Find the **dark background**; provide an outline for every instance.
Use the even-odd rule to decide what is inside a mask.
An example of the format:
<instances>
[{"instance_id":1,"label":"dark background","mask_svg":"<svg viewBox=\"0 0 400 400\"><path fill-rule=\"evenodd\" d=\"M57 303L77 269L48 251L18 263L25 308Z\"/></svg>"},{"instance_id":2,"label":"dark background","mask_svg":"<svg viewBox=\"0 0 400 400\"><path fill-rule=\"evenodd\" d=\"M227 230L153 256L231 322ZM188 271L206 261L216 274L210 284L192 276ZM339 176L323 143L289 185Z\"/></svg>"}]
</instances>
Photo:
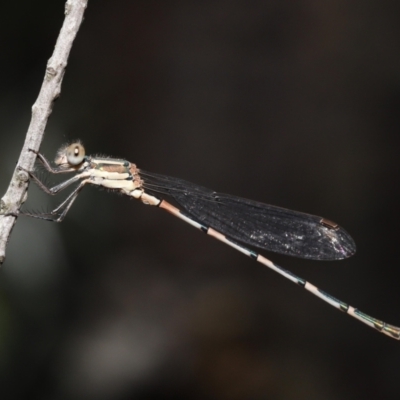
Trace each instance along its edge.
<instances>
[{"instance_id":1,"label":"dark background","mask_svg":"<svg viewBox=\"0 0 400 400\"><path fill-rule=\"evenodd\" d=\"M399 260L400 218L399 212L400 2L393 0L309 1L91 1L71 54L60 99L56 102L41 150L51 159L61 144L80 137L89 152L125 158L147 170L178 177L221 191L318 215L337 221L353 235L359 249L355 257L339 262L307 261L266 253L269 258L343 300L376 317L400 326ZM0 387L2 399L310 399L399 399L400 344L341 313L258 264L174 218L139 202L92 188L86 188L61 225L21 217L13 231L5 263L0 274ZM63 20L64 0L5 2L0 17L0 109L1 191L5 191L20 151L45 70ZM51 199L31 185L26 209L54 207L66 194Z\"/></svg>"}]
</instances>

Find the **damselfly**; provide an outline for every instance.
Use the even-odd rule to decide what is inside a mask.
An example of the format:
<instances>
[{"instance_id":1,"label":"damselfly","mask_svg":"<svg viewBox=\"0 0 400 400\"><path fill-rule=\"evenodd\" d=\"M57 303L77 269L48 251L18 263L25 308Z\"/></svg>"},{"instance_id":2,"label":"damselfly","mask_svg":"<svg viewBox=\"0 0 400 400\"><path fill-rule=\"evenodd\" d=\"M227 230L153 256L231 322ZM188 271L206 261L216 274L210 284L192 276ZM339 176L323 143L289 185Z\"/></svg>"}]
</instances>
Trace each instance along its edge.
<instances>
[{"instance_id":1,"label":"damselfly","mask_svg":"<svg viewBox=\"0 0 400 400\"><path fill-rule=\"evenodd\" d=\"M61 222L80 192L86 184L98 185L128 195L148 205L159 207L262 264L302 287L334 307L348 314L369 326L395 339L400 339L400 329L368 315L328 294L305 280L282 268L243 244L262 249L306 259L323 260L338 260L346 258L354 254L356 249L354 241L346 231L334 222L320 217L273 206L225 194L219 193L183 180L147 172L137 168L135 164L125 160L85 155L85 149L79 141L63 147L57 152L54 169L43 155L35 152L39 160L51 174L76 173L73 177L49 189L33 172L27 171L34 182L46 193L54 195L76 182L81 182L64 201L50 213L42 214L24 213L25 215L56 222ZM182 211L164 199L163 194L170 197L184 209Z\"/></svg>"}]
</instances>

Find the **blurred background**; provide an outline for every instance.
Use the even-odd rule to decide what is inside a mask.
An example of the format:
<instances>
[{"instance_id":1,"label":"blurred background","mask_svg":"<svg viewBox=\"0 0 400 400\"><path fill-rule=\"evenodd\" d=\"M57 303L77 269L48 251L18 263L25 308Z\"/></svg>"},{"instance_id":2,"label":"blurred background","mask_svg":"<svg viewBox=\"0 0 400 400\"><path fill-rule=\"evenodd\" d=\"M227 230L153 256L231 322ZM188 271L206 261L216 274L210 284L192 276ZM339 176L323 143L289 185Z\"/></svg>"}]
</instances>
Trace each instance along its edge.
<instances>
[{"instance_id":1,"label":"blurred background","mask_svg":"<svg viewBox=\"0 0 400 400\"><path fill-rule=\"evenodd\" d=\"M399 256L400 222L399 205L400 85L400 2L392 0L326 1L255 0L251 1L97 1L90 1L83 24L72 49L60 99L56 102L41 150L51 160L60 145L80 137L89 153L125 158L149 171L179 177L212 189L329 218L344 226L357 242L357 255L339 262L306 261L264 252L265 256L339 298L382 320L400 326ZM269 270L166 213L133 200L91 187L84 190L61 225L20 217L14 229L0 276L0 383L2 399L208 399L213 400L398 398L400 344L338 311ZM0 111L1 191L6 190L25 137L33 106L64 17L64 0L5 2L0 17ZM49 197L31 185L25 209L53 209L67 194Z\"/></svg>"}]
</instances>

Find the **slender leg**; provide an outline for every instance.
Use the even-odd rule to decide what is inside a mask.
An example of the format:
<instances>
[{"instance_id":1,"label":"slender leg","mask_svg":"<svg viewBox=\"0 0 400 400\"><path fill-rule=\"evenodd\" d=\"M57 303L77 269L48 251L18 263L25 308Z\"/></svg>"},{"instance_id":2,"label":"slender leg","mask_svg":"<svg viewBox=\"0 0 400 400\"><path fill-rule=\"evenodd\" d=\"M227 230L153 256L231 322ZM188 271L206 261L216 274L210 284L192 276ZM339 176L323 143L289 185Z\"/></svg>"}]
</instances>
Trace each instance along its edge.
<instances>
[{"instance_id":1,"label":"slender leg","mask_svg":"<svg viewBox=\"0 0 400 400\"><path fill-rule=\"evenodd\" d=\"M23 167L18 167L22 170L23 170L28 173L31 179L36 183L38 187L46 193L52 195L54 195L58 193L77 181L90 175L90 174L86 172L76 175L73 177L51 188L49 188L33 173L22 168Z\"/></svg>"},{"instance_id":2,"label":"slender leg","mask_svg":"<svg viewBox=\"0 0 400 400\"><path fill-rule=\"evenodd\" d=\"M41 213L37 214L29 213L20 213L23 215L54 222L62 222L73 203L76 199L81 190L83 189L84 185L91 182L89 179L86 179L81 182L67 198L57 207L49 213ZM62 209L61 213L58 212Z\"/></svg>"}]
</instances>

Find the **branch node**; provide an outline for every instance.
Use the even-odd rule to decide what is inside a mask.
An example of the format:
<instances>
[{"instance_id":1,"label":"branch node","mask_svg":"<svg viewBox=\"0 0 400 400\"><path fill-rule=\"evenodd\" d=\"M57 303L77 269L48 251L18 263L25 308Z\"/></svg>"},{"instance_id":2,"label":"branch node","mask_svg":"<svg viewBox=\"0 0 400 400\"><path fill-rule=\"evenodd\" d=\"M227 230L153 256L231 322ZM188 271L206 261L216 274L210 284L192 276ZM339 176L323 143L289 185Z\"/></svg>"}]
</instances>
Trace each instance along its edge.
<instances>
[{"instance_id":1,"label":"branch node","mask_svg":"<svg viewBox=\"0 0 400 400\"><path fill-rule=\"evenodd\" d=\"M21 169L18 169L17 174L17 179L21 182L27 182L29 180L29 176L27 172Z\"/></svg>"},{"instance_id":2,"label":"branch node","mask_svg":"<svg viewBox=\"0 0 400 400\"><path fill-rule=\"evenodd\" d=\"M8 210L7 209L6 203L5 203L3 199L1 199L0 202L0 214L4 215Z\"/></svg>"},{"instance_id":3,"label":"branch node","mask_svg":"<svg viewBox=\"0 0 400 400\"><path fill-rule=\"evenodd\" d=\"M57 71L52 67L47 67L46 70L46 80L49 81L54 78L57 74Z\"/></svg>"},{"instance_id":4,"label":"branch node","mask_svg":"<svg viewBox=\"0 0 400 400\"><path fill-rule=\"evenodd\" d=\"M72 6L68 0L65 5L65 15L67 15L71 12Z\"/></svg>"}]
</instances>

